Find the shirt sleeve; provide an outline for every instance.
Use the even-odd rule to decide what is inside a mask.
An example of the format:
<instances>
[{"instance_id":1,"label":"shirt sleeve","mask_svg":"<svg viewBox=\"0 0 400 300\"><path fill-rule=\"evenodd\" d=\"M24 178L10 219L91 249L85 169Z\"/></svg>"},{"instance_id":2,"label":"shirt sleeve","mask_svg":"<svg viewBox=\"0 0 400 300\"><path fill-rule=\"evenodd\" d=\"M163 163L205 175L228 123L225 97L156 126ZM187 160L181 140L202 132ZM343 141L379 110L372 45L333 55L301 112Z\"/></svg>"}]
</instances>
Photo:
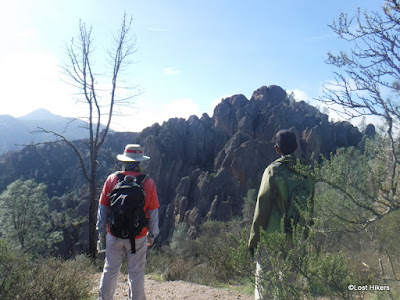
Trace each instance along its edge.
<instances>
[{"instance_id":1,"label":"shirt sleeve","mask_svg":"<svg viewBox=\"0 0 400 300\"><path fill-rule=\"evenodd\" d=\"M146 200L146 204L145 210L154 210L159 208L159 202L155 184L153 180L150 177L149 179L145 181L145 191L147 199Z\"/></svg>"},{"instance_id":2,"label":"shirt sleeve","mask_svg":"<svg viewBox=\"0 0 400 300\"><path fill-rule=\"evenodd\" d=\"M97 221L96 228L100 233L106 232L107 219L107 215L109 207L99 204L98 211Z\"/></svg>"},{"instance_id":3,"label":"shirt sleeve","mask_svg":"<svg viewBox=\"0 0 400 300\"><path fill-rule=\"evenodd\" d=\"M96 229L100 232L104 232L106 231L107 219L107 215L110 204L109 199L109 194L112 190L113 186L113 177L111 174L106 180L103 186L103 187L99 200Z\"/></svg>"},{"instance_id":4,"label":"shirt sleeve","mask_svg":"<svg viewBox=\"0 0 400 300\"><path fill-rule=\"evenodd\" d=\"M158 209L160 205L159 204L156 187L154 182L150 177L144 182L144 188L146 195L146 201L144 209L149 219L148 228L149 233L154 239L159 233L159 214ZM144 232L143 230L143 234L145 234Z\"/></svg>"},{"instance_id":5,"label":"shirt sleeve","mask_svg":"<svg viewBox=\"0 0 400 300\"><path fill-rule=\"evenodd\" d=\"M99 200L99 204L103 205L104 206L110 206L109 197L109 195L116 184L117 178L115 174L111 174L106 180L103 186L103 187Z\"/></svg>"},{"instance_id":6,"label":"shirt sleeve","mask_svg":"<svg viewBox=\"0 0 400 300\"><path fill-rule=\"evenodd\" d=\"M158 207L157 209L151 210L148 211L149 218L149 222L148 226L149 234L154 238L156 238L159 233L159 216Z\"/></svg>"},{"instance_id":7,"label":"shirt sleeve","mask_svg":"<svg viewBox=\"0 0 400 300\"><path fill-rule=\"evenodd\" d=\"M275 190L273 174L273 169L269 167L265 170L263 175L257 199L253 221L251 228L250 234L249 247L255 249L260 239L260 228L266 229L270 218L272 209L273 201L275 194Z\"/></svg>"}]
</instances>

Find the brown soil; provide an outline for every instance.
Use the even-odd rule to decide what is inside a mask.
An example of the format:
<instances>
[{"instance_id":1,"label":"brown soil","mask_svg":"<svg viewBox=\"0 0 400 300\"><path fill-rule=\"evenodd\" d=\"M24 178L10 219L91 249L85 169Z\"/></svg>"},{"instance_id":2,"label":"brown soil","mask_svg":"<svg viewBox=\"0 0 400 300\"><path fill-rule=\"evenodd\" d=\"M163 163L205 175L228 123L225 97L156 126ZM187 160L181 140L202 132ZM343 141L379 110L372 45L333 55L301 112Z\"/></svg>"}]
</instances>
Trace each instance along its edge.
<instances>
[{"instance_id":1,"label":"brown soil","mask_svg":"<svg viewBox=\"0 0 400 300\"><path fill-rule=\"evenodd\" d=\"M244 300L252 300L254 297L230 290L226 289L220 289L186 282L180 281L157 281L151 278L151 276L146 276L145 281L146 298L149 300L194 300L211 300L215 299L228 300L235 300L239 299ZM128 280L127 275L120 274L116 292L114 298L116 300L126 300L128 297ZM101 274L96 275L96 289L100 278Z\"/></svg>"}]
</instances>

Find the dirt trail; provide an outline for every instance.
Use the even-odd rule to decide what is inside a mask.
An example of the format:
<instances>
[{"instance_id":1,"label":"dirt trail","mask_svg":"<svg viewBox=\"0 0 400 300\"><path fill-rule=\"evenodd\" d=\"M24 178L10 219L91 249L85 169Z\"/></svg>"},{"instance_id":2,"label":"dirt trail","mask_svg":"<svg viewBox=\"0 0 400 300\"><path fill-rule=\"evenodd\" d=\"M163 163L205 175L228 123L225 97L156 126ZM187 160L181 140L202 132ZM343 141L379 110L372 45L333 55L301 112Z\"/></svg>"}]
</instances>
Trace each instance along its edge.
<instances>
[{"instance_id":1,"label":"dirt trail","mask_svg":"<svg viewBox=\"0 0 400 300\"><path fill-rule=\"evenodd\" d=\"M150 276L146 276L145 283L146 298L149 300L209 300L217 299L226 300L252 300L254 297L237 292L225 289L221 289L180 281L176 281L162 282L154 280ZM114 298L116 300L126 300L128 296L128 280L127 275L120 274L116 292ZM102 274L98 274L96 285L97 285Z\"/></svg>"}]
</instances>

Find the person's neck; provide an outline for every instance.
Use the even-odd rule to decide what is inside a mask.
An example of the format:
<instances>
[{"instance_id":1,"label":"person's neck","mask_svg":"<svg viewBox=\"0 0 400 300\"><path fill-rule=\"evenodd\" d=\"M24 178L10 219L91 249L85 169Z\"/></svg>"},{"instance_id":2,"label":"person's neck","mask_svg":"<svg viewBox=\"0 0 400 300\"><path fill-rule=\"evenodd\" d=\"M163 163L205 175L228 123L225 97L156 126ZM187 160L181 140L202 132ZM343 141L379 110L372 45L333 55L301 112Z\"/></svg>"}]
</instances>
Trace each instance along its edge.
<instances>
[{"instance_id":1,"label":"person's neck","mask_svg":"<svg viewBox=\"0 0 400 300\"><path fill-rule=\"evenodd\" d=\"M140 165L137 163L125 163L123 167L123 171L131 171L140 173L142 171Z\"/></svg>"}]
</instances>

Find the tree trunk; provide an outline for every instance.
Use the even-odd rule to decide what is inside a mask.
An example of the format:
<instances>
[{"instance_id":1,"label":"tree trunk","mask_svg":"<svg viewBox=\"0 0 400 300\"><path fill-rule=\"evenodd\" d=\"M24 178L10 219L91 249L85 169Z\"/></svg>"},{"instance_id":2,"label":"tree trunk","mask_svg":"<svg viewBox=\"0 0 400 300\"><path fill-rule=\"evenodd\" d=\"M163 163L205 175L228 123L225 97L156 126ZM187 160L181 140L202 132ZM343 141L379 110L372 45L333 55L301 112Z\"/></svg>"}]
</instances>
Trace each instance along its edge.
<instances>
[{"instance_id":1,"label":"tree trunk","mask_svg":"<svg viewBox=\"0 0 400 300\"><path fill-rule=\"evenodd\" d=\"M96 256L96 248L97 240L96 233L97 211L97 205L95 182L91 180L90 184L89 193L89 245L88 254L91 258L95 258Z\"/></svg>"},{"instance_id":2,"label":"tree trunk","mask_svg":"<svg viewBox=\"0 0 400 300\"><path fill-rule=\"evenodd\" d=\"M97 210L98 206L96 194L96 172L97 168L96 161L97 153L93 153L91 161L91 170L89 186L89 244L88 255L92 258L96 258L97 244L96 226L97 220Z\"/></svg>"}]
</instances>

